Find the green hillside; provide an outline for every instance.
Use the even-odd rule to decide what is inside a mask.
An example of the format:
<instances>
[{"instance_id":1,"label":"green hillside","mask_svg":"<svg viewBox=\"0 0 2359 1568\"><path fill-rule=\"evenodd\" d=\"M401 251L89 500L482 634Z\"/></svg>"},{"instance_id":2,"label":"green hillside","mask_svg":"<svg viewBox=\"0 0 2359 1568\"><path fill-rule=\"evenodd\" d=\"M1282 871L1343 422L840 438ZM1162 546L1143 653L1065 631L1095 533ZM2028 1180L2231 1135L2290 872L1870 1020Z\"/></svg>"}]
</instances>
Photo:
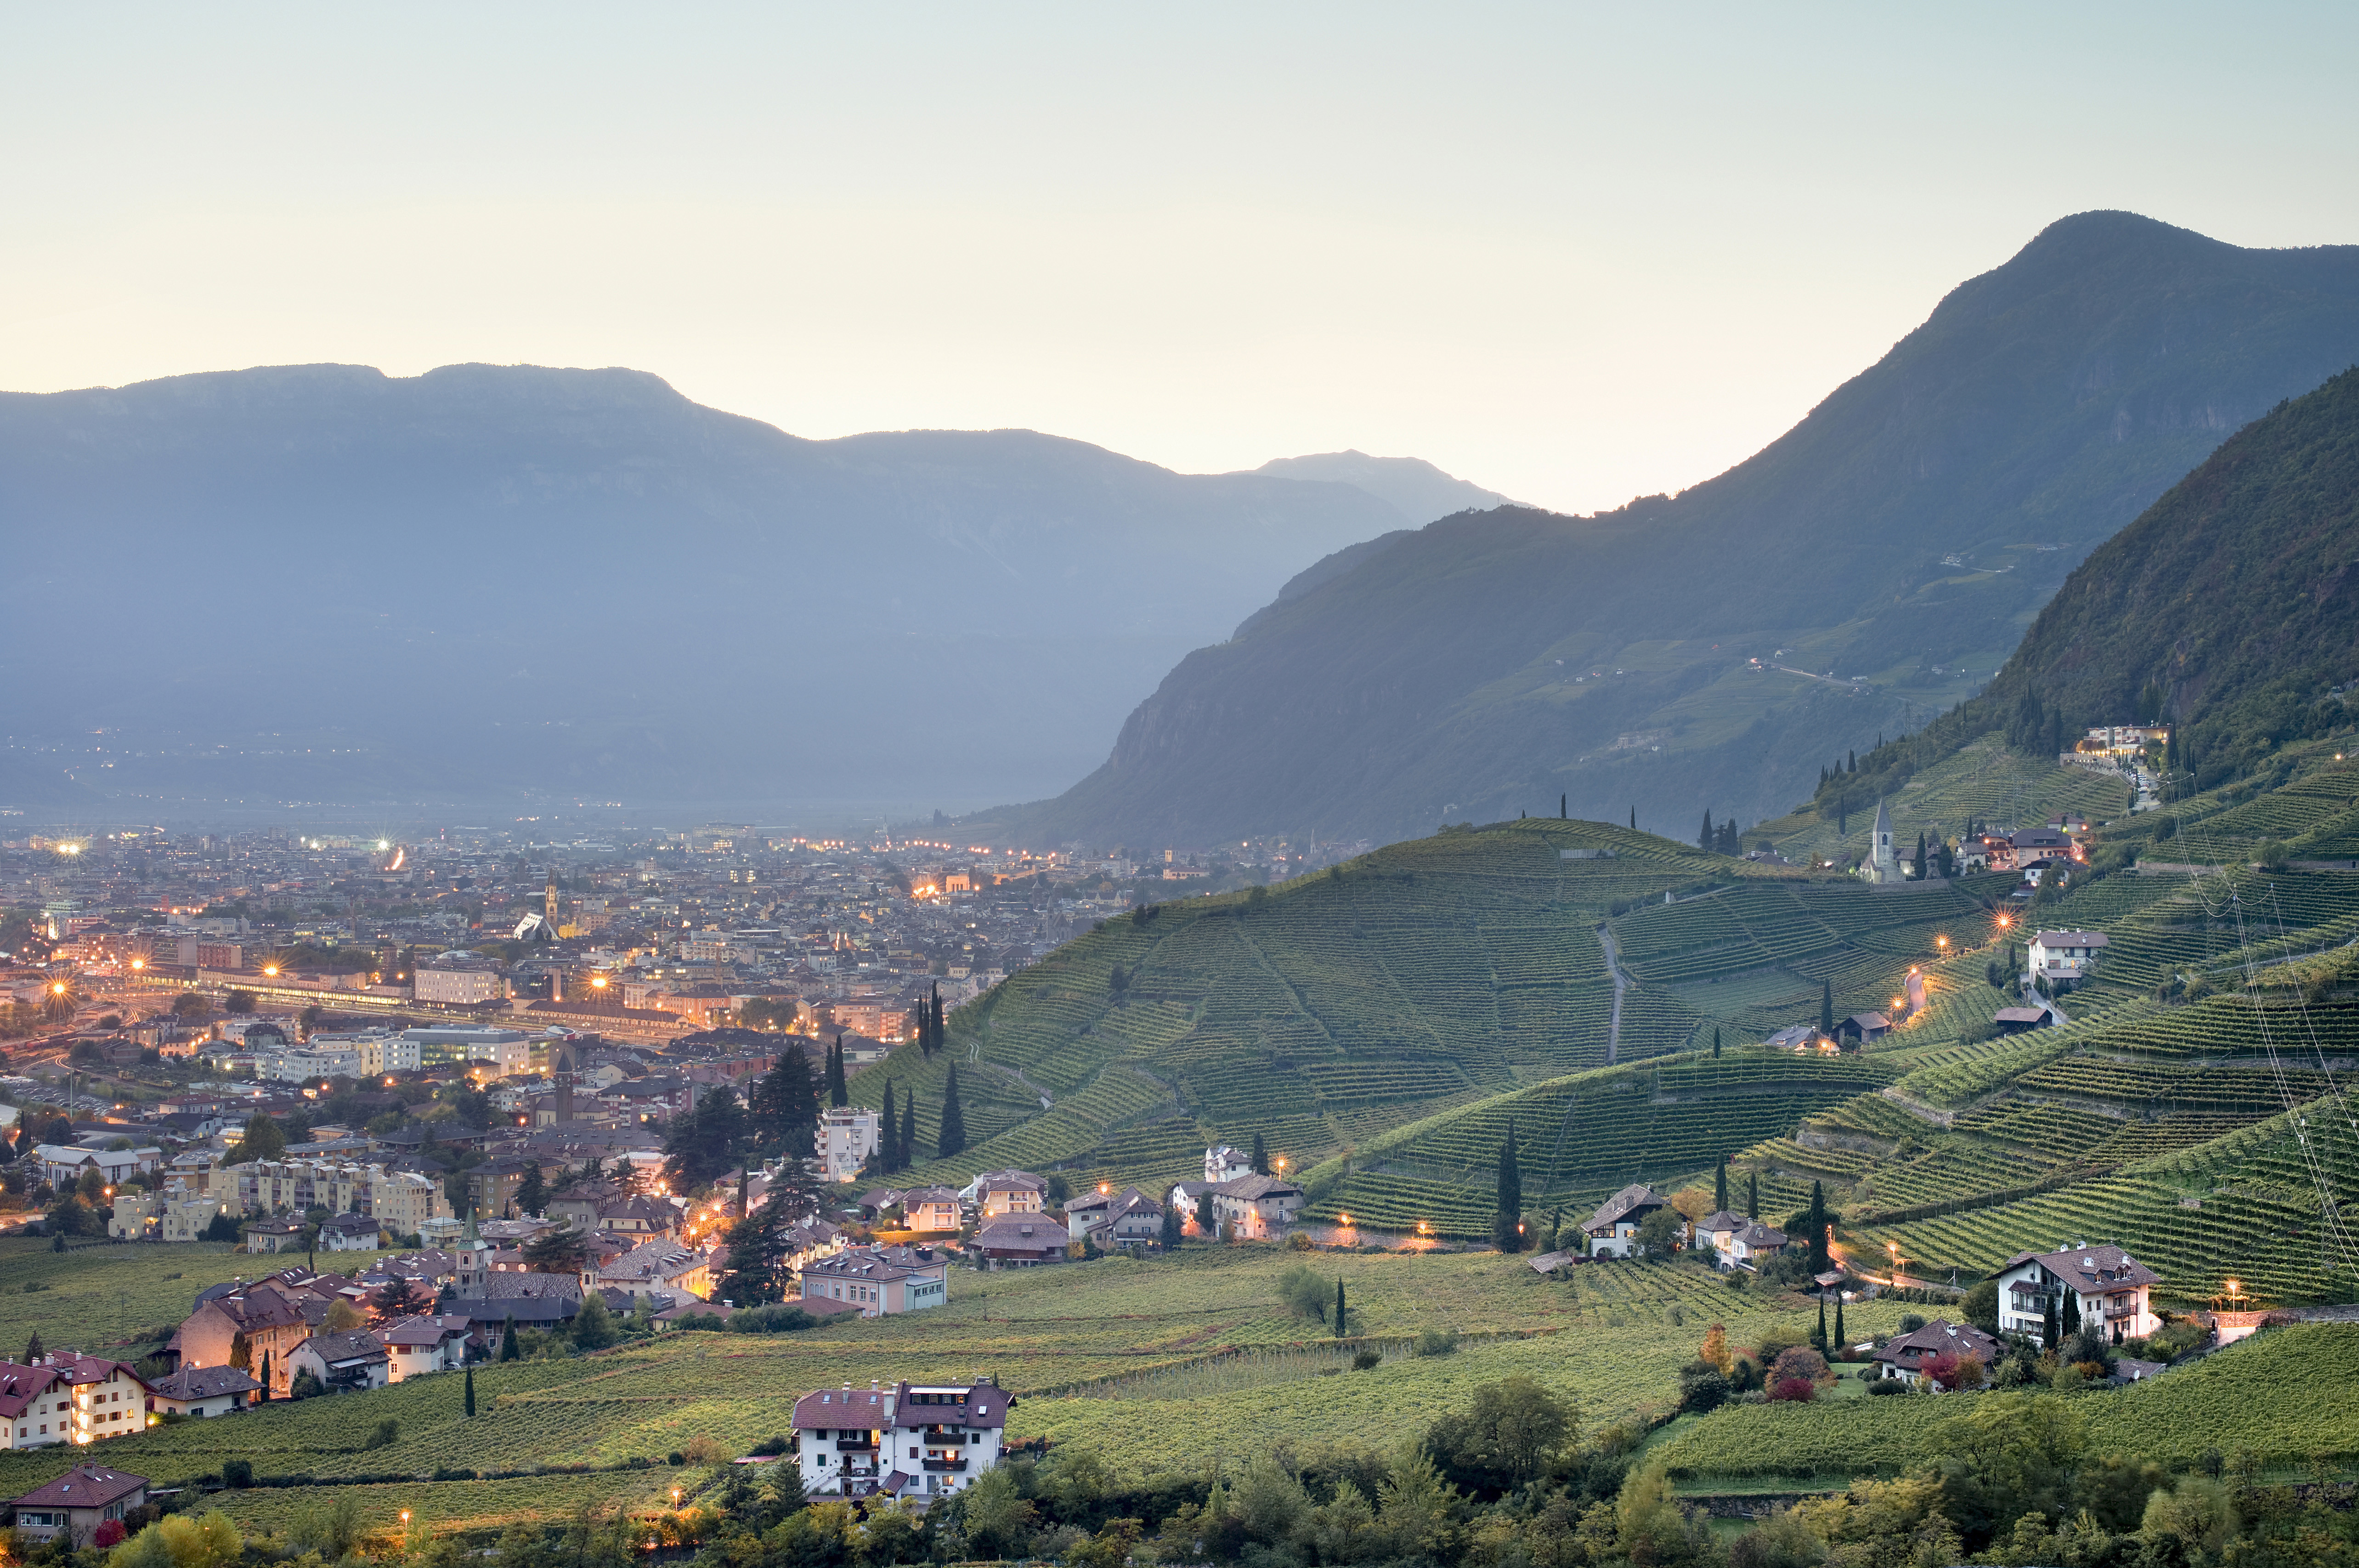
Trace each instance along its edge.
<instances>
[{"instance_id":1,"label":"green hillside","mask_svg":"<svg viewBox=\"0 0 2359 1568\"><path fill-rule=\"evenodd\" d=\"M1196 844L1266 832L1405 837L1441 822L1548 810L1569 792L1575 814L1622 820L1636 802L1644 826L1680 833L1705 810L1757 822L1805 795L1827 761L1923 724L1988 682L2073 567L2197 466L2240 426L2359 362L2359 248L2246 251L2127 213L2096 212L2057 222L2002 267L1957 287L1921 325L1753 459L1689 489L1579 519L1512 507L1450 518L1406 536L1256 615L1229 641L1192 652L1132 714L1103 766L1057 800L992 814L994 839Z\"/></svg>"},{"instance_id":2,"label":"green hillside","mask_svg":"<svg viewBox=\"0 0 2359 1568\"><path fill-rule=\"evenodd\" d=\"M954 1160L923 1164L919 1174L949 1178L999 1166L1068 1170L1077 1180L1158 1182L1197 1173L1207 1140L1247 1144L1256 1135L1299 1171L1450 1107L1702 1047L1719 1031L1728 1046L1817 1016L1822 984L1843 1012L1885 1005L1910 963L1933 957L1940 931L1984 914L1966 885L1878 894L1850 879L1716 856L1609 824L1530 818L1397 844L1325 874L1272 888L1177 902L1109 921L953 1016L951 1050L929 1063L908 1047L856 1078L855 1098L877 1104L887 1082L918 1096L920 1149L933 1147L946 1074L954 1062L973 1146ZM1616 1159L1601 1154L1563 1164L1566 1188L1620 1182ZM1619 1024L1602 931L1623 957Z\"/></svg>"}]
</instances>

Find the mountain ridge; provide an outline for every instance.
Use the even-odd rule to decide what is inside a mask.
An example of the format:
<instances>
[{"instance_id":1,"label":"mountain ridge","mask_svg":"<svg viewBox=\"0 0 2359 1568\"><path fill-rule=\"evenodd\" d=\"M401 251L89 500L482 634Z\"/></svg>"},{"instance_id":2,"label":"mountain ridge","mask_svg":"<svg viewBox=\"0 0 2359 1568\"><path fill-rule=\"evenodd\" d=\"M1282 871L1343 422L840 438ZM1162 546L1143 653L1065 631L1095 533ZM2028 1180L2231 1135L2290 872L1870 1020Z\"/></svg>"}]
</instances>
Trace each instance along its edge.
<instances>
[{"instance_id":1,"label":"mountain ridge","mask_svg":"<svg viewBox=\"0 0 2359 1568\"><path fill-rule=\"evenodd\" d=\"M2359 359L2359 246L2254 252L2127 213L2084 213L2049 225L2007 263L1952 289L1923 323L1756 456L1686 490L1580 518L1508 507L1435 522L1250 616L1231 642L1191 651L1131 715L1103 765L1057 799L982 814L995 833L1030 842L1206 843L1262 833L1396 839L1447 819L1512 816L1518 808L1619 819L1637 802L1643 824L1681 833L1701 810L1758 819L1807 796L1824 758L1913 727L1979 690L2069 570L2251 417Z\"/></svg>"}]
</instances>

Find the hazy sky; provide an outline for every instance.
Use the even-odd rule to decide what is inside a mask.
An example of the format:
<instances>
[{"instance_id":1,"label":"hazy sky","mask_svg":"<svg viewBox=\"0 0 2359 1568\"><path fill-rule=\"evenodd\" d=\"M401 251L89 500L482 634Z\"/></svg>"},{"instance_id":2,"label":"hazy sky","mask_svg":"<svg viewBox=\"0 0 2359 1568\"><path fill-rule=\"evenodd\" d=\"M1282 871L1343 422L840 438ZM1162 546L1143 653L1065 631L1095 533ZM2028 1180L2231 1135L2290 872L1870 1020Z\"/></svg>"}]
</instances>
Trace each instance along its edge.
<instances>
[{"instance_id":1,"label":"hazy sky","mask_svg":"<svg viewBox=\"0 0 2359 1568\"><path fill-rule=\"evenodd\" d=\"M1752 452L1921 320L1946 289L1999 263L2057 216L2120 206L2250 246L2359 242L2350 61L2359 57L2359 6L1894 7L1143 5L923 6L16 6L0 71L0 387L34 392L270 363L344 360L406 374L460 360L642 367L702 401L816 437L883 428L1026 426L1191 471L1345 447L1421 457L1516 496L1581 511L1697 482Z\"/></svg>"}]
</instances>

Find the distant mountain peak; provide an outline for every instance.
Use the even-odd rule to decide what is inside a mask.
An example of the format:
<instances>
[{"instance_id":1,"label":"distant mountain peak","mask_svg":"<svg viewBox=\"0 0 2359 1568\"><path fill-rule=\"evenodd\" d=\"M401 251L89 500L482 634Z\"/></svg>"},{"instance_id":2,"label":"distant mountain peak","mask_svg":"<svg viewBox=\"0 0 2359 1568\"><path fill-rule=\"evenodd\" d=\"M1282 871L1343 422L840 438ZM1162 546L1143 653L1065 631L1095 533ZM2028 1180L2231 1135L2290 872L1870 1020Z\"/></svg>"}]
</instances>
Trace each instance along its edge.
<instances>
[{"instance_id":1,"label":"distant mountain peak","mask_svg":"<svg viewBox=\"0 0 2359 1568\"><path fill-rule=\"evenodd\" d=\"M1458 478L1422 459L1377 457L1352 449L1343 452L1274 459L1251 472L1260 475L1303 481L1349 484L1395 507L1408 525L1419 526L1460 512L1488 509L1507 503L1508 497Z\"/></svg>"}]
</instances>

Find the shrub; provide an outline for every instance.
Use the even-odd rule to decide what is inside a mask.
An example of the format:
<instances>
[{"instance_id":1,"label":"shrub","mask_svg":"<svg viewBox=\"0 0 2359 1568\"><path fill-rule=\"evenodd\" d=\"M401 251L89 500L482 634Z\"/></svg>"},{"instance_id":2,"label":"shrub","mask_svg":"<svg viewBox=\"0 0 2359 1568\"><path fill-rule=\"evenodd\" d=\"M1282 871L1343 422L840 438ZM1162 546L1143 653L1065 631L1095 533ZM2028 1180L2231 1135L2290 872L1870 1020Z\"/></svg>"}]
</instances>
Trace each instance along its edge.
<instances>
[{"instance_id":1,"label":"shrub","mask_svg":"<svg viewBox=\"0 0 2359 1568\"><path fill-rule=\"evenodd\" d=\"M1906 1386L1902 1380L1896 1378L1878 1378L1868 1383L1864 1393L1870 1396L1893 1396L1906 1391Z\"/></svg>"},{"instance_id":2,"label":"shrub","mask_svg":"<svg viewBox=\"0 0 2359 1568\"><path fill-rule=\"evenodd\" d=\"M789 1436L775 1435L765 1439L750 1450L751 1454L756 1456L774 1457L787 1454L792 1444Z\"/></svg>"},{"instance_id":3,"label":"shrub","mask_svg":"<svg viewBox=\"0 0 2359 1568\"><path fill-rule=\"evenodd\" d=\"M700 1434L686 1444L683 1452L687 1462L697 1464L711 1464L721 1463L730 1457L727 1447L718 1439L707 1434Z\"/></svg>"},{"instance_id":4,"label":"shrub","mask_svg":"<svg viewBox=\"0 0 2359 1568\"><path fill-rule=\"evenodd\" d=\"M1362 1349L1354 1355L1352 1364L1353 1369L1362 1371L1373 1369L1381 1364L1382 1356L1378 1352L1373 1349Z\"/></svg>"},{"instance_id":5,"label":"shrub","mask_svg":"<svg viewBox=\"0 0 2359 1568\"><path fill-rule=\"evenodd\" d=\"M1412 1354L1418 1356L1433 1356L1452 1354L1458 1347L1458 1336L1455 1330L1429 1329L1420 1333L1412 1344Z\"/></svg>"},{"instance_id":6,"label":"shrub","mask_svg":"<svg viewBox=\"0 0 2359 1568\"><path fill-rule=\"evenodd\" d=\"M364 1451L371 1451L390 1446L398 1440L398 1421L392 1418L386 1418L378 1421L363 1445Z\"/></svg>"},{"instance_id":7,"label":"shrub","mask_svg":"<svg viewBox=\"0 0 2359 1568\"><path fill-rule=\"evenodd\" d=\"M1818 1392L1817 1386L1809 1377L1794 1377L1776 1383L1768 1391L1768 1398L1774 1401L1810 1402L1815 1399Z\"/></svg>"},{"instance_id":8,"label":"shrub","mask_svg":"<svg viewBox=\"0 0 2359 1568\"><path fill-rule=\"evenodd\" d=\"M1830 1384L1834 1380L1833 1373L1821 1355L1809 1346L1796 1345L1782 1351L1771 1367L1766 1381L1774 1388L1791 1379L1801 1378L1817 1386Z\"/></svg>"},{"instance_id":9,"label":"shrub","mask_svg":"<svg viewBox=\"0 0 2359 1568\"><path fill-rule=\"evenodd\" d=\"M223 1485L231 1489L242 1489L251 1486L253 1483L253 1468L250 1460L234 1459L223 1462L221 1473Z\"/></svg>"}]
</instances>

